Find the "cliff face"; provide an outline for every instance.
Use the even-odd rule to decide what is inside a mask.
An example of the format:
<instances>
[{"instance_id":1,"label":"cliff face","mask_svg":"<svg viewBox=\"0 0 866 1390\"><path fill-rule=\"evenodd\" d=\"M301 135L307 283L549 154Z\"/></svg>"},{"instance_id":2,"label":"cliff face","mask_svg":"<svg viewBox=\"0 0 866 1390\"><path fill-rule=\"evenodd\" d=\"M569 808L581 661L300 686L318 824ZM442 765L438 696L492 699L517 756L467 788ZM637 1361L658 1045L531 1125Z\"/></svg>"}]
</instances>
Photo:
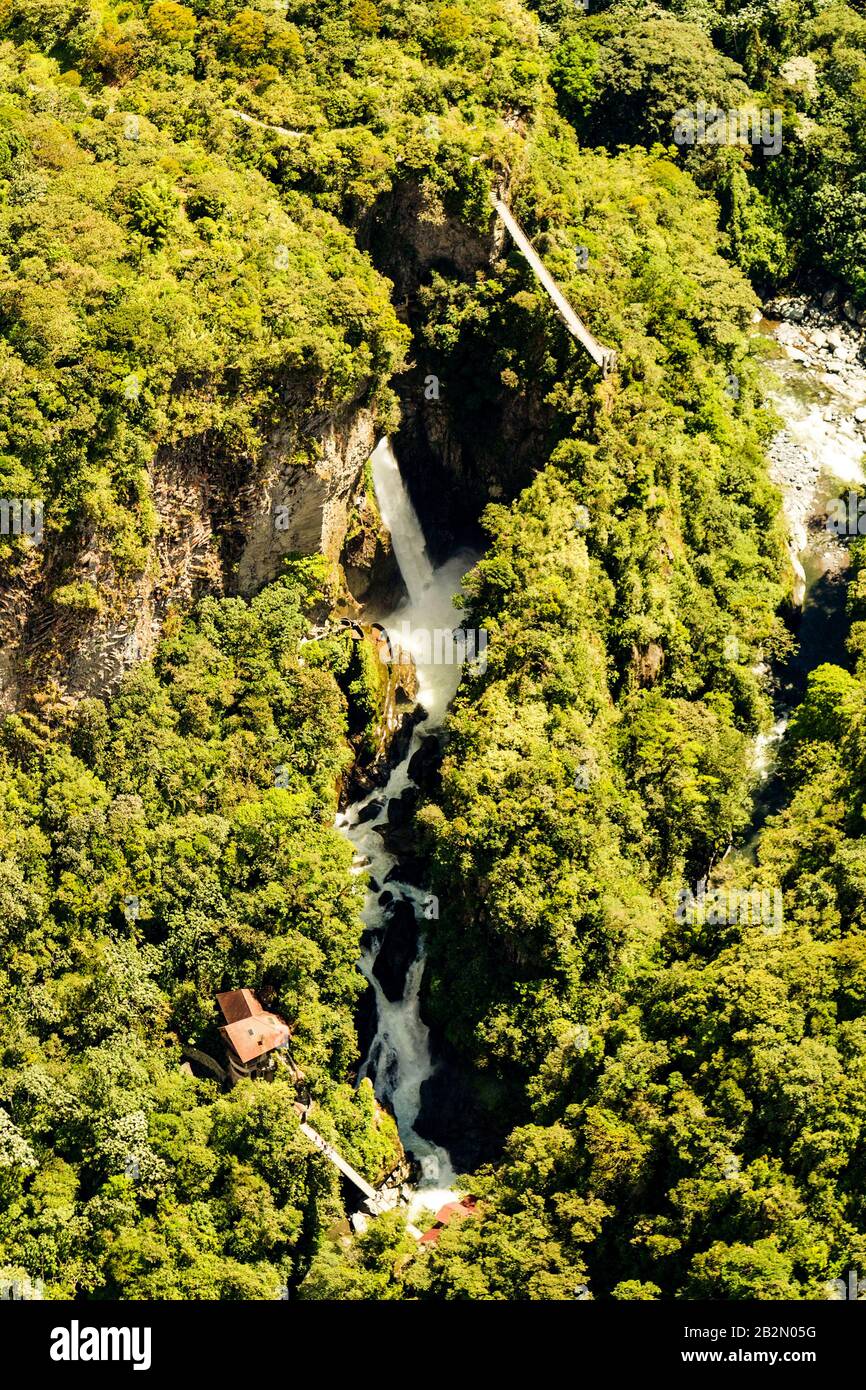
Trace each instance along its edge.
<instances>
[{"instance_id":1,"label":"cliff face","mask_svg":"<svg viewBox=\"0 0 866 1390\"><path fill-rule=\"evenodd\" d=\"M323 423L313 440L308 466L286 466L285 454L278 448L274 450L246 511L243 546L237 568L237 590L244 595L252 594L279 574L284 557L292 553L310 554L320 552L335 562L340 558L351 514L361 503L356 498L365 465L376 443L374 420L367 409L359 409Z\"/></svg>"},{"instance_id":2,"label":"cliff face","mask_svg":"<svg viewBox=\"0 0 866 1390\"><path fill-rule=\"evenodd\" d=\"M60 701L111 694L131 664L151 656L169 608L187 609L201 595L252 594L279 574L286 555L322 553L338 563L353 513L363 508L362 474L376 440L373 416L367 407L351 406L336 417L320 419L302 430L287 427L270 437L258 463L226 465L203 435L177 449L159 448L149 471L156 522L148 565L133 577L120 575L98 533L80 534L74 553L32 546L0 593L0 708L11 712L35 692L48 689ZM60 607L48 598L62 574L64 584L95 596L100 607ZM365 561L354 554L352 563L360 577Z\"/></svg>"},{"instance_id":3,"label":"cliff face","mask_svg":"<svg viewBox=\"0 0 866 1390\"><path fill-rule=\"evenodd\" d=\"M389 609L400 595L401 579L362 472L377 440L367 392L332 415L311 416L301 399L289 401L279 429L267 432L259 457L227 460L220 440L205 433L156 451L148 471L155 526L147 565L136 573L120 573L104 536L83 526L60 547L35 546L6 578L0 597L0 710L11 711L40 691L59 701L111 694L131 664L151 656L170 608L187 609L201 594L252 594L278 576L287 555L321 553L344 568L347 610L357 612L358 603ZM424 293L435 271L472 285L478 272L494 272L505 249L504 235L493 217L486 233L473 232L461 221L427 205L423 192L410 180L383 197L358 233L358 241L393 285L393 304L414 333L414 362L392 379L401 399L403 421L397 441L401 462L435 557L477 540L476 519L489 499L515 494L528 480L544 428L543 411L531 393L506 391L493 368L493 346L471 364L444 363L427 343ZM485 430L477 402L470 407L468 373L483 384L481 411L491 426ZM57 589L71 593L73 602L58 606Z\"/></svg>"},{"instance_id":4,"label":"cliff face","mask_svg":"<svg viewBox=\"0 0 866 1390\"><path fill-rule=\"evenodd\" d=\"M474 548L482 542L476 520L489 501L513 498L531 480L539 459L546 456L551 413L533 379L509 382L499 359L499 330L496 325L462 328L460 344L449 351L436 346L436 325L447 318L449 308L436 305L434 283L437 274L451 286L474 286L479 275L497 279L504 273L511 246L504 228L492 212L485 232L470 229L465 221L428 202L422 189L409 179L381 198L359 233L377 268L394 283L397 311L413 332L411 363L393 381L401 402L402 422L394 443L413 501L423 520L430 553L440 561L463 545ZM539 341L538 354L548 352L546 342Z\"/></svg>"},{"instance_id":5,"label":"cliff face","mask_svg":"<svg viewBox=\"0 0 866 1390\"><path fill-rule=\"evenodd\" d=\"M374 442L374 412L393 413L388 381L404 360L408 336L391 303L391 287L359 249L351 230L300 192L285 200L268 177L228 153L227 130L217 123L212 141L182 118L170 120L161 97L155 119L115 109L113 100L95 100L87 82L73 88L46 57L29 64L26 79L4 54L4 107L0 159L0 237L4 256L0 312L0 559L0 710L30 704L48 713L62 700L112 693L127 666L152 652L169 608L185 609L199 594L250 593L279 574L285 554L320 552L338 562L361 472ZM42 536L20 539L9 520L11 506L38 505Z\"/></svg>"}]
</instances>

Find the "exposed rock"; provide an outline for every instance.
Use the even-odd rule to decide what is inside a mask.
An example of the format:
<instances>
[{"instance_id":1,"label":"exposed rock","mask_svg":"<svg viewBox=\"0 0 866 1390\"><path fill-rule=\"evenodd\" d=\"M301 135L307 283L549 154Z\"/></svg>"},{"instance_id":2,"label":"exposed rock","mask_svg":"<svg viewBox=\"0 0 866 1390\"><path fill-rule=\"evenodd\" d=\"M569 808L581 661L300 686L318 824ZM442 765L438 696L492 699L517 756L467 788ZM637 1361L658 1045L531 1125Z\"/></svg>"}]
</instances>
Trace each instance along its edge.
<instances>
[{"instance_id":1,"label":"exposed rock","mask_svg":"<svg viewBox=\"0 0 866 1390\"><path fill-rule=\"evenodd\" d=\"M410 745L415 726L425 717L425 713L420 706L416 706L413 710L404 714L399 729L395 732L392 742L390 754L390 767L396 766L405 756Z\"/></svg>"},{"instance_id":2,"label":"exposed rock","mask_svg":"<svg viewBox=\"0 0 866 1390\"><path fill-rule=\"evenodd\" d=\"M376 1034L378 1023L375 991L373 986L368 983L358 1000L355 1011L355 1019L358 1039L359 1055L363 1060L367 1057Z\"/></svg>"},{"instance_id":3,"label":"exposed rock","mask_svg":"<svg viewBox=\"0 0 866 1390\"><path fill-rule=\"evenodd\" d=\"M104 537L96 530L76 536L73 549L38 547L4 577L0 598L0 710L23 704L37 676L41 685L51 680L70 701L86 695L110 696L129 666L152 655L168 608L187 609L201 594L252 593L280 572L285 554L322 552L337 561L346 531L349 503L376 439L373 418L367 409L352 405L337 419L306 420L271 436L261 462L244 459L228 464L205 433L178 446L158 448L148 471L158 528L150 562L138 576L126 577L117 572ZM99 608L59 608L48 596L60 586L98 595ZM285 506L285 529L276 529L276 506ZM299 461L302 437L310 458Z\"/></svg>"},{"instance_id":4,"label":"exposed rock","mask_svg":"<svg viewBox=\"0 0 866 1390\"><path fill-rule=\"evenodd\" d=\"M384 838L385 843L390 852L400 855L400 861L385 877L385 883L406 884L419 888L423 888L428 872L428 864L426 858L421 858L414 850L414 838L410 829L410 833L400 832L394 837L386 832Z\"/></svg>"},{"instance_id":5,"label":"exposed rock","mask_svg":"<svg viewBox=\"0 0 866 1390\"><path fill-rule=\"evenodd\" d=\"M383 525L374 501L363 491L355 495L342 552L342 563L348 589L357 601L384 611L392 611L406 591L393 551L389 534Z\"/></svg>"},{"instance_id":6,"label":"exposed rock","mask_svg":"<svg viewBox=\"0 0 866 1390\"><path fill-rule=\"evenodd\" d=\"M372 800L358 812L356 823L362 824L375 819L381 812L384 806L384 802L380 800Z\"/></svg>"},{"instance_id":7,"label":"exposed rock","mask_svg":"<svg viewBox=\"0 0 866 1390\"><path fill-rule=\"evenodd\" d=\"M767 313L773 317L778 317L790 323L801 324L805 320L808 304L804 299L782 298L770 302L767 306Z\"/></svg>"},{"instance_id":8,"label":"exposed rock","mask_svg":"<svg viewBox=\"0 0 866 1390\"><path fill-rule=\"evenodd\" d=\"M412 787L403 792L402 796L389 803L388 825L376 827L388 852L398 859L397 872L391 871L386 877L385 882L399 881L421 886L424 881L424 860L419 857L416 825L414 815L419 795L417 788Z\"/></svg>"},{"instance_id":9,"label":"exposed rock","mask_svg":"<svg viewBox=\"0 0 866 1390\"><path fill-rule=\"evenodd\" d=\"M252 594L279 575L285 557L292 553L310 554L319 551L334 561L339 559L348 527L350 500L358 488L362 471L376 443L375 424L369 410L347 410L340 419L326 422L313 443L314 458L299 465L296 452L302 441L287 438L283 450L272 452L267 469L255 486L246 528L245 542L237 568L237 588L241 594Z\"/></svg>"},{"instance_id":10,"label":"exposed rock","mask_svg":"<svg viewBox=\"0 0 866 1390\"><path fill-rule=\"evenodd\" d=\"M417 695L417 676L412 658L401 651L391 660L385 639L375 626L360 625L364 641L372 644L381 660L377 660L374 668L381 673L380 716L373 730L363 729L363 743L358 746L358 755L342 790L341 803L345 804L361 799L378 787L386 783L392 769L402 760L410 744L415 724L426 716L421 706L415 703ZM355 673L350 671L350 679L355 679ZM359 742L356 731L355 743Z\"/></svg>"},{"instance_id":11,"label":"exposed rock","mask_svg":"<svg viewBox=\"0 0 866 1390\"><path fill-rule=\"evenodd\" d=\"M396 726L392 727L389 736L382 744L380 753L370 762L357 761L350 772L340 801L344 804L363 798L378 787L385 786L394 767L404 758L412 739L415 725L426 716L422 707L417 706L402 713Z\"/></svg>"},{"instance_id":12,"label":"exposed rock","mask_svg":"<svg viewBox=\"0 0 866 1390\"><path fill-rule=\"evenodd\" d=\"M663 666L665 657L663 648L657 643L651 641L647 645L645 650L641 651L636 645L632 645L631 656L631 671L633 679L642 687L651 686L657 678Z\"/></svg>"},{"instance_id":13,"label":"exposed rock","mask_svg":"<svg viewBox=\"0 0 866 1390\"><path fill-rule=\"evenodd\" d=\"M421 740L420 745L408 763L408 775L418 787L423 795L429 795L435 787L442 761L443 751L441 740L435 735L429 735Z\"/></svg>"},{"instance_id":14,"label":"exposed rock","mask_svg":"<svg viewBox=\"0 0 866 1390\"><path fill-rule=\"evenodd\" d=\"M378 200L359 230L358 239L394 283L398 301L407 299L423 283L430 268L445 263L452 265L458 273L471 280L477 270L487 267L502 250L505 234L491 214L488 232L481 234L472 232L462 220L449 216L435 201L435 193L429 184L423 186L410 180L404 180Z\"/></svg>"},{"instance_id":15,"label":"exposed rock","mask_svg":"<svg viewBox=\"0 0 866 1390\"><path fill-rule=\"evenodd\" d=\"M419 790L415 787L407 787L399 797L392 798L388 804L387 821L390 829L400 828L406 826L412 818L419 799Z\"/></svg>"},{"instance_id":16,"label":"exposed rock","mask_svg":"<svg viewBox=\"0 0 866 1390\"><path fill-rule=\"evenodd\" d=\"M373 966L373 972L387 999L392 1002L398 1002L403 996L407 972L418 953L418 926L412 904L401 898L393 904L386 927L384 937Z\"/></svg>"},{"instance_id":17,"label":"exposed rock","mask_svg":"<svg viewBox=\"0 0 866 1390\"><path fill-rule=\"evenodd\" d=\"M413 1126L419 1135L447 1149L457 1172L472 1172L482 1164L493 1161L498 1157L511 1124L505 1108L483 1103L476 1080L466 1072L450 1049L441 1049L433 1074L421 1085L419 1113Z\"/></svg>"}]
</instances>

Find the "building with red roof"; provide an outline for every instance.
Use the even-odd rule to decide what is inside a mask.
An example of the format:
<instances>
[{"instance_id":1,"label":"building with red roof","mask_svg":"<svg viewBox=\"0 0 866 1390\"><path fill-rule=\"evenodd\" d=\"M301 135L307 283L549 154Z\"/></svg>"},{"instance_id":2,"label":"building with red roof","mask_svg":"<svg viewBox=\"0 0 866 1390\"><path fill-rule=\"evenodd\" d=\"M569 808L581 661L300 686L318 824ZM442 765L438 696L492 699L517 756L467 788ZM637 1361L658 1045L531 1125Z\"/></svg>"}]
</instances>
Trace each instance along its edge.
<instances>
[{"instance_id":1,"label":"building with red roof","mask_svg":"<svg viewBox=\"0 0 866 1390\"><path fill-rule=\"evenodd\" d=\"M246 988L217 994L216 998L226 1022L219 1030L226 1045L230 1074L233 1080L259 1077L271 1073L274 1067L274 1053L280 1049L287 1049L291 1038L291 1028L279 1015L264 1010L254 993Z\"/></svg>"},{"instance_id":2,"label":"building with red roof","mask_svg":"<svg viewBox=\"0 0 866 1390\"><path fill-rule=\"evenodd\" d=\"M480 1217L476 1197L468 1196L462 1199L446 1204L438 1211L434 1225L420 1237L420 1244L435 1244L441 1235L443 1230L456 1219L463 1219L467 1217Z\"/></svg>"}]
</instances>

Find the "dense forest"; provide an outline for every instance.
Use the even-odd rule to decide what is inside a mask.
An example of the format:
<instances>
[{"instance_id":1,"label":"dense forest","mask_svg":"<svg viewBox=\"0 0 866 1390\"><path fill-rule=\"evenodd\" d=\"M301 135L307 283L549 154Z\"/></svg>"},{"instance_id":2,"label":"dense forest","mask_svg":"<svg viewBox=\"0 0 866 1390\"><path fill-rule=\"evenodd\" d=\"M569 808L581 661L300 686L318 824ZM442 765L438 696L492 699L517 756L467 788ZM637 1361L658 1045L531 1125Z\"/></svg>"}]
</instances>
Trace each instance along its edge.
<instances>
[{"instance_id":1,"label":"dense forest","mask_svg":"<svg viewBox=\"0 0 866 1390\"><path fill-rule=\"evenodd\" d=\"M43 503L44 536L0 535L0 1272L43 1281L46 1299L826 1299L828 1282L866 1257L866 552L850 546L846 664L814 668L783 739L771 813L756 820L755 740L773 725L781 679L796 647L794 566L766 451L777 427L758 306L791 285L844 302L851 324L866 325L866 7L861 0L588 0L253 0L0 0L0 493ZM359 420L372 438L390 433L437 556L469 541L480 555L461 585L467 623L488 633L485 663L465 672L445 726L441 763L412 810L413 854L440 909L427 925L422 1007L480 1139L459 1182L478 1210L419 1247L400 1208L352 1231L339 1178L306 1141L289 1079L222 1085L182 1064L186 1047L218 1055L216 993L247 987L292 1025L292 1054L316 1103L317 1128L375 1186L402 1154L396 1124L359 1071L363 881L334 819L383 739L388 681L335 618L360 611L346 574L390 561L368 470L346 462ZM269 556L264 584L246 549L275 473L321 509L322 470L341 448L351 514ZM490 193L504 194L573 307L618 357L604 378L572 339L523 260L494 229ZM674 122L696 106L777 114L782 142L676 143ZM678 913L684 889L710 877L721 891L781 894L781 923ZM138 634L115 679L105 679L98 651L120 630ZM178 578L183 539L200 527L206 539Z\"/></svg>"}]
</instances>

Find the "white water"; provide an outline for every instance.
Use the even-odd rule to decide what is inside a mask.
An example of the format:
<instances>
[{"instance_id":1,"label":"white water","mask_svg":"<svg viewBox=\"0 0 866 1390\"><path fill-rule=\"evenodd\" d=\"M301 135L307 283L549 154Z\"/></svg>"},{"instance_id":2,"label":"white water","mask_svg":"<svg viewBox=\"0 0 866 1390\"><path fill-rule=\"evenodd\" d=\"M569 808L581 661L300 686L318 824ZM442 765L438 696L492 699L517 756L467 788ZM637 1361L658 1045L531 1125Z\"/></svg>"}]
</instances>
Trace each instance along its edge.
<instances>
[{"instance_id":1,"label":"white water","mask_svg":"<svg viewBox=\"0 0 866 1390\"><path fill-rule=\"evenodd\" d=\"M390 615L365 614L365 621L380 621L388 629L400 629L401 645L414 655L419 682L418 701L428 716L416 726L408 753L392 772L386 785L348 807L336 824L355 849L355 873L367 872L379 884L378 892L368 892L363 915L367 928L381 933L386 917L377 900L384 888L415 903L417 917L423 928L422 905L427 895L412 886L384 879L397 861L385 848L376 827L387 823L387 803L411 784L407 765L424 737L440 725L459 683L460 666L430 661L432 646L428 634L438 629L455 628L463 616L452 601L475 557L465 551L435 570L429 559L422 532L389 442L383 439L372 455L373 480L380 513L391 534L395 555L409 595ZM403 1144L422 1164L422 1180L410 1212L422 1207L435 1209L453 1198L454 1171L447 1151L415 1133L422 1084L433 1072L428 1031L420 1016L419 992L424 968L423 936L418 956L408 971L402 1001L389 1002L372 972L378 944L363 955L358 967L375 990L378 1027L361 1075L372 1064L377 1095L393 1110ZM383 808L374 819L358 825L358 814L370 801L383 801Z\"/></svg>"},{"instance_id":2,"label":"white water","mask_svg":"<svg viewBox=\"0 0 866 1390\"><path fill-rule=\"evenodd\" d=\"M769 730L760 733L755 737L752 755L752 770L759 784L767 781L774 769L778 756L778 752L788 726L789 720L788 715L782 715Z\"/></svg>"}]
</instances>

